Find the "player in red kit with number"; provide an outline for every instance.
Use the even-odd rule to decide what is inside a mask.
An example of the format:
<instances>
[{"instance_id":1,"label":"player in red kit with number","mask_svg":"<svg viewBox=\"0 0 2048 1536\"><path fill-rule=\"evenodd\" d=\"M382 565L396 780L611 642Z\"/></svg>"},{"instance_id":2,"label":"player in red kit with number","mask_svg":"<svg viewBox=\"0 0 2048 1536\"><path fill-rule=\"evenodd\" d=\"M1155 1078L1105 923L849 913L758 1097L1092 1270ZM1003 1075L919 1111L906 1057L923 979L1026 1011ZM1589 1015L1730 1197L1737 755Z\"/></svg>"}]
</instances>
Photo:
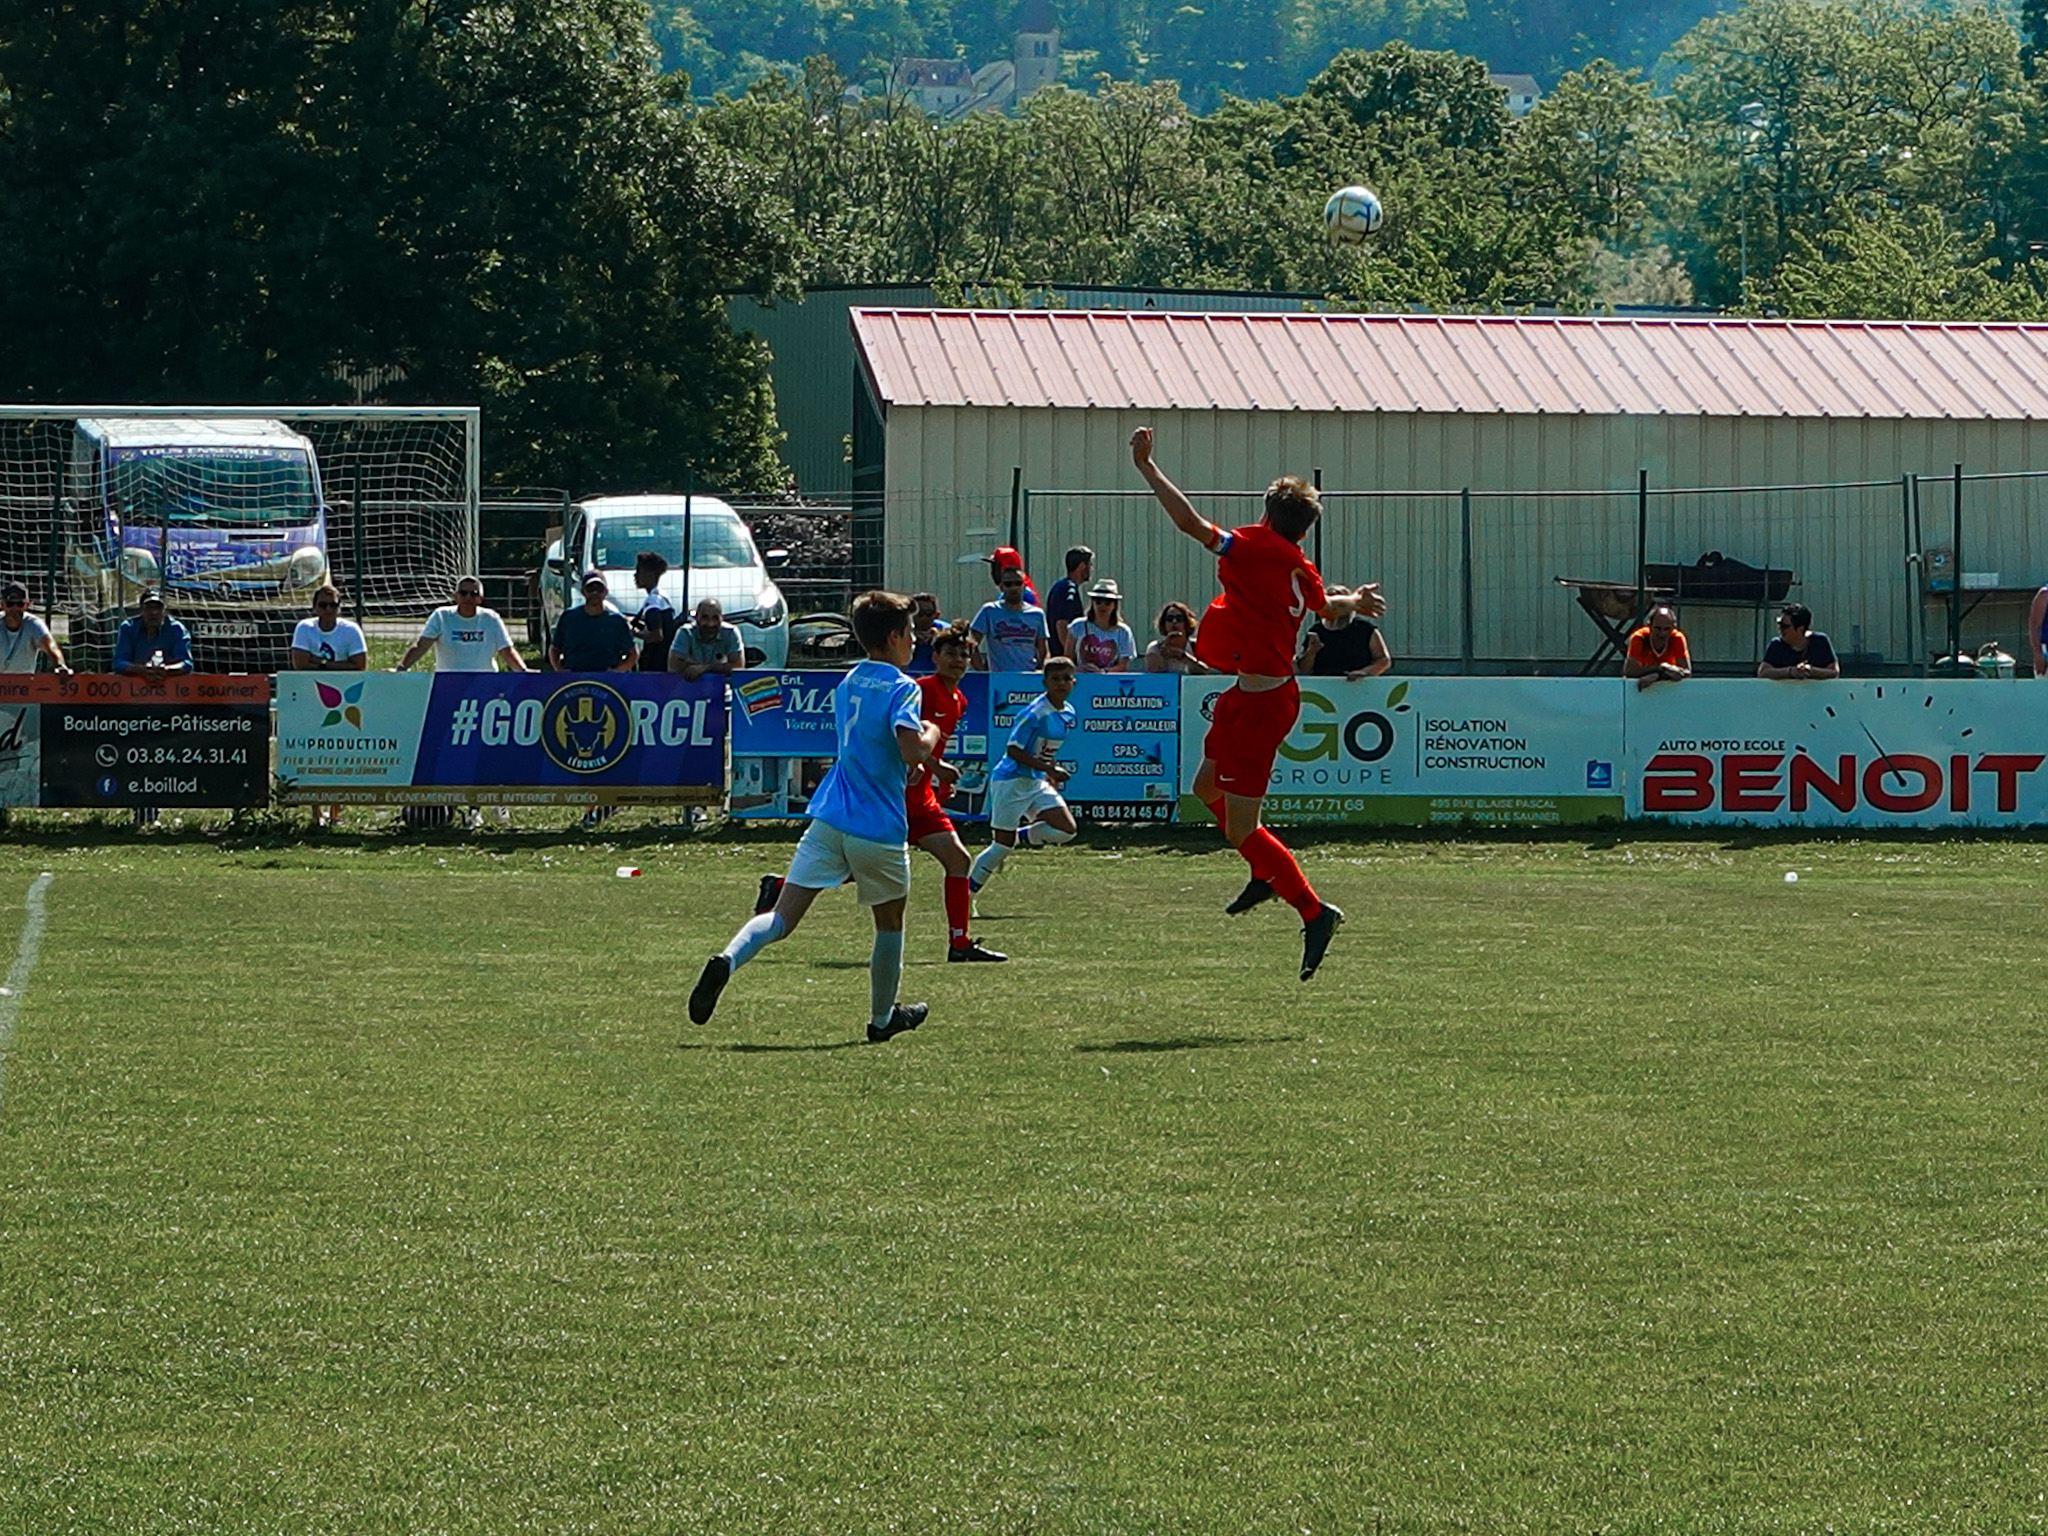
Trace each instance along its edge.
<instances>
[{"instance_id":1,"label":"player in red kit with number","mask_svg":"<svg viewBox=\"0 0 2048 1536\"><path fill-rule=\"evenodd\" d=\"M965 622L959 622L937 632L931 642L935 672L918 680L921 719L940 726L941 750L912 773L906 787L908 842L934 856L944 871L944 902L949 935L949 963L1002 962L1009 957L978 944L971 936L972 898L968 876L972 861L942 803L961 774L941 756L964 714L967 703L957 687L969 667L974 637ZM772 910L781 887L781 877L764 876L756 908L757 914Z\"/></svg>"},{"instance_id":2,"label":"player in red kit with number","mask_svg":"<svg viewBox=\"0 0 2048 1536\"><path fill-rule=\"evenodd\" d=\"M1225 911L1237 915L1277 895L1294 907L1305 923L1301 979L1307 981L1319 968L1343 913L1317 896L1289 850L1260 821L1278 747L1294 726L1301 701L1293 667L1299 630L1305 616L1348 613L1377 618L1386 609L1377 584L1362 585L1352 594L1330 595L1300 543L1321 513L1318 492L1296 476L1277 479L1267 491L1262 522L1228 531L1205 520L1152 459L1154 430L1141 426L1130 438L1133 460L1177 528L1217 554L1222 594L1212 603L1197 632L1197 655L1205 665L1237 676L1237 683L1218 697L1194 788L1251 869L1252 879Z\"/></svg>"}]
</instances>

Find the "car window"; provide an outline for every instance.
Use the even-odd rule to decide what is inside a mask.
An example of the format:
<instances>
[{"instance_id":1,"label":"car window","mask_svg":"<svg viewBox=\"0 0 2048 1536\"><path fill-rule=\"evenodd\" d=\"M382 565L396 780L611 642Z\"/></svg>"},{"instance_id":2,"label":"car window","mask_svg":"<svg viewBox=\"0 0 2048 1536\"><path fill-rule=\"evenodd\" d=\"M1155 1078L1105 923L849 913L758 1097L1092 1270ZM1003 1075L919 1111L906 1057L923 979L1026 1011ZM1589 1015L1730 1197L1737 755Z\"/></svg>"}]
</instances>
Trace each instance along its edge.
<instances>
[{"instance_id":1,"label":"car window","mask_svg":"<svg viewBox=\"0 0 2048 1536\"><path fill-rule=\"evenodd\" d=\"M606 569L630 569L641 551L650 550L661 555L673 568L682 566L685 522L681 513L607 518L595 522L594 565ZM693 569L709 570L743 568L760 563L749 535L740 520L717 514L699 514L692 516L690 534L690 563Z\"/></svg>"}]
</instances>

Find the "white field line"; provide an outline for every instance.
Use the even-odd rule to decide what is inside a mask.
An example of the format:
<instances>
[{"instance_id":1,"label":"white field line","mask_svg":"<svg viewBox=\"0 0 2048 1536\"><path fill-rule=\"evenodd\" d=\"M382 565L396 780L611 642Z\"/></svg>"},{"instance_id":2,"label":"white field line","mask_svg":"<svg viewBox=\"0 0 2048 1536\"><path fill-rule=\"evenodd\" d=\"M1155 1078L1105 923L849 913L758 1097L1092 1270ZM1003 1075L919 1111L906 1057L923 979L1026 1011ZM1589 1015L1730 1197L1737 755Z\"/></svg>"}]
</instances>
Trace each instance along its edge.
<instances>
[{"instance_id":1,"label":"white field line","mask_svg":"<svg viewBox=\"0 0 2048 1536\"><path fill-rule=\"evenodd\" d=\"M39 874L29 887L26 898L26 916L15 959L0 987L0 1101L4 1101L5 1070L21 1001L37 959L46 918L45 892L53 877L50 871Z\"/></svg>"}]
</instances>

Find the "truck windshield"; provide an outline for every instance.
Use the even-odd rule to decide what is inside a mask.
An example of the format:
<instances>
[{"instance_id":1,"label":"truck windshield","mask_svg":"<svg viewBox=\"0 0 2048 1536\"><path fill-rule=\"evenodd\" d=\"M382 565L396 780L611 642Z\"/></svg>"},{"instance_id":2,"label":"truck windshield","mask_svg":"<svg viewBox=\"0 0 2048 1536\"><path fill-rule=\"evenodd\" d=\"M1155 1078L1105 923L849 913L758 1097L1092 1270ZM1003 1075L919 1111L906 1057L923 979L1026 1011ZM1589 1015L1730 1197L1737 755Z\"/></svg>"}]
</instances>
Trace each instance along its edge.
<instances>
[{"instance_id":1,"label":"truck windshield","mask_svg":"<svg viewBox=\"0 0 2048 1536\"><path fill-rule=\"evenodd\" d=\"M309 528L317 522L316 495L311 465L303 452L291 449L205 449L142 448L113 450L109 456L109 491L118 498L123 521L128 525L154 527Z\"/></svg>"},{"instance_id":2,"label":"truck windshield","mask_svg":"<svg viewBox=\"0 0 2048 1536\"><path fill-rule=\"evenodd\" d=\"M653 550L678 569L682 565L684 519L680 513L643 516L601 518L594 523L593 566L607 570L632 569L639 551ZM747 531L738 519L716 513L696 513L691 520L690 563L694 569L732 569L753 566L759 561Z\"/></svg>"}]
</instances>

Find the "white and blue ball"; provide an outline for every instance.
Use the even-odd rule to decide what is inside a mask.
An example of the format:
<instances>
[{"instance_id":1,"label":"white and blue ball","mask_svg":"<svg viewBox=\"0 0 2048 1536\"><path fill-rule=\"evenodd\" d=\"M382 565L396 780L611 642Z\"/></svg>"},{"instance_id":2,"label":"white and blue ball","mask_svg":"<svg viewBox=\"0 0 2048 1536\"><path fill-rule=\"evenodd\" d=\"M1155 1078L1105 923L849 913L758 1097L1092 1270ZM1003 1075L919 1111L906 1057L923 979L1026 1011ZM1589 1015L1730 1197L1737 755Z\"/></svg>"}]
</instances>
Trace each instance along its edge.
<instances>
[{"instance_id":1,"label":"white and blue ball","mask_svg":"<svg viewBox=\"0 0 2048 1536\"><path fill-rule=\"evenodd\" d=\"M1364 186L1347 186L1332 194L1325 205L1324 218L1329 238L1338 244L1356 245L1364 242L1379 229L1384 219L1384 209L1376 194Z\"/></svg>"}]
</instances>

